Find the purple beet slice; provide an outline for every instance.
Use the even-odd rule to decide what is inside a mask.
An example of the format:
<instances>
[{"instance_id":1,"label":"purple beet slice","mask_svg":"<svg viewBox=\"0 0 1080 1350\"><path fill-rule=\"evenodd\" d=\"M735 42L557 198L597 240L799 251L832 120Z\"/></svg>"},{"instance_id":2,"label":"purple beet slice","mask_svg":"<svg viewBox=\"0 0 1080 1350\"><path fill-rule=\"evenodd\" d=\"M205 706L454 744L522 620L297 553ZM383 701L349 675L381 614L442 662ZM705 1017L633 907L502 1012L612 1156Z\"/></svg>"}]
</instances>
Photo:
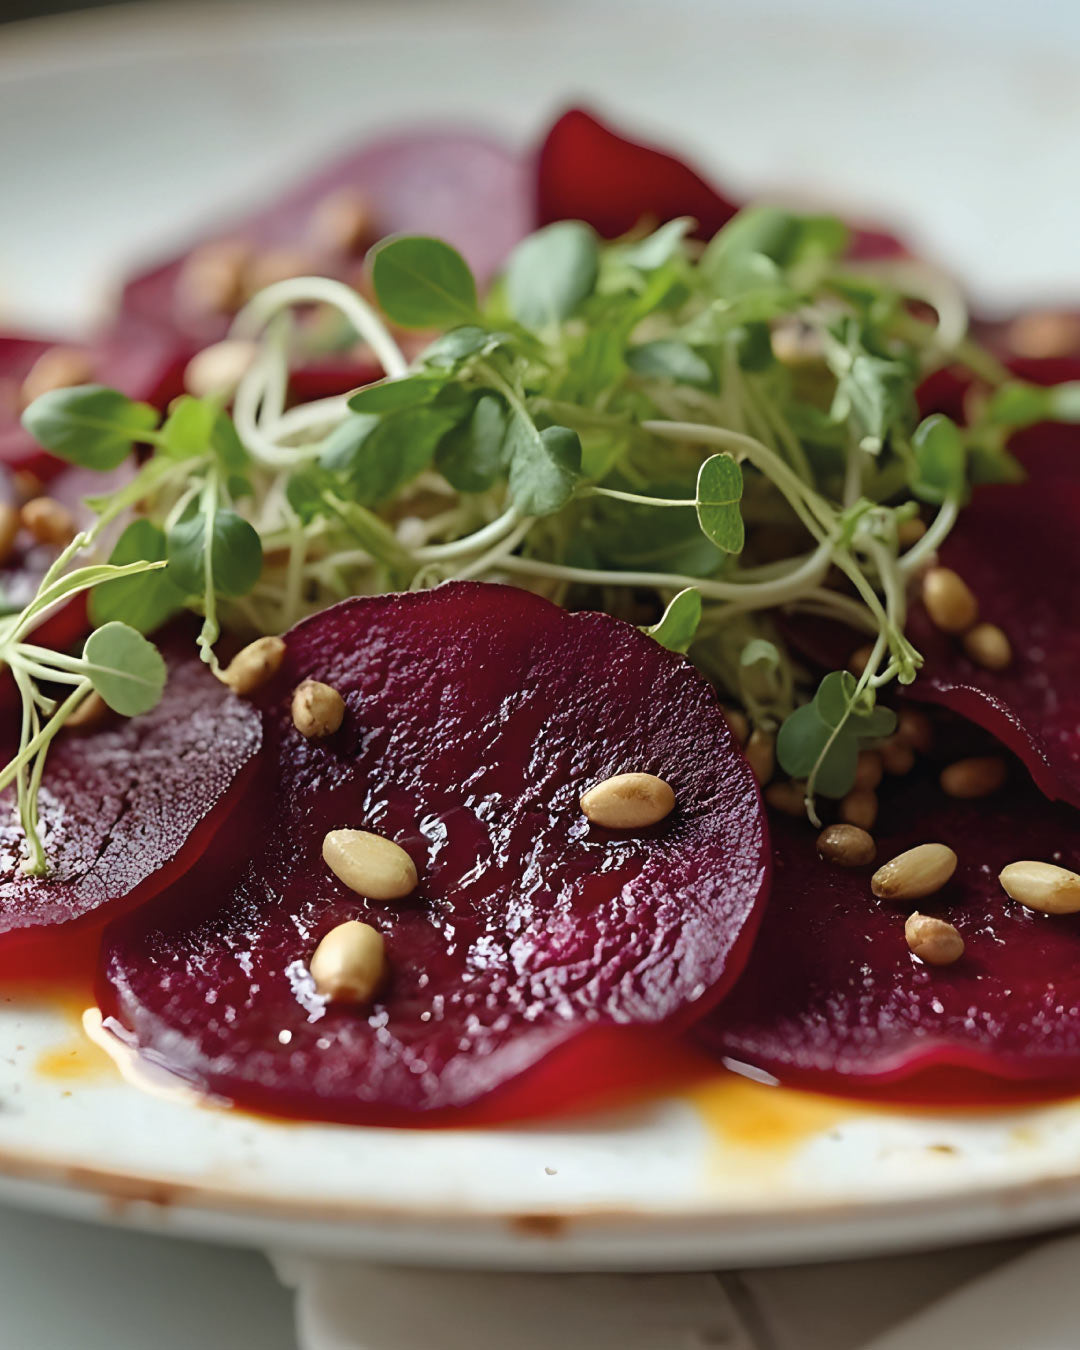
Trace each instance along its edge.
<instances>
[{"instance_id":1,"label":"purple beet slice","mask_svg":"<svg viewBox=\"0 0 1080 1350\"><path fill-rule=\"evenodd\" d=\"M122 909L146 900L192 865L236 803L254 766L263 735L257 710L225 689L196 655L192 635L184 625L159 643L170 669L165 694L156 709L135 719L117 719L90 733L62 732L49 754L39 801L44 838L52 869L46 878L27 877L20 868L22 838L10 788L3 796L4 819L0 827L0 947L47 935L58 926L86 921L107 906Z\"/></svg>"},{"instance_id":2,"label":"purple beet slice","mask_svg":"<svg viewBox=\"0 0 1080 1350\"><path fill-rule=\"evenodd\" d=\"M768 884L768 852L757 786L721 715L713 692L692 666L624 623L596 613L571 614L520 589L460 582L430 592L349 600L291 630L284 669L266 695L265 801L222 831L202 863L150 906L107 929L98 992L102 1010L146 1055L217 1093L257 1110L342 1121L421 1123L488 1099L503 1116L549 1112L592 1092L642 1045L631 1033L683 1027L722 997L746 959ZM307 965L316 944L333 926L358 917L385 935L391 980L372 1007L327 1003L314 989ZM325 833L339 827L368 829L393 839L411 854L422 880L414 896L394 903L368 902L337 881L320 858ZM667 820L634 836L590 827L577 802L583 789L619 771L655 772L673 784L678 804ZM344 725L330 740L307 742L293 728L289 708L292 687L309 676L339 689L348 706Z\"/></svg>"},{"instance_id":3,"label":"purple beet slice","mask_svg":"<svg viewBox=\"0 0 1080 1350\"><path fill-rule=\"evenodd\" d=\"M205 235L182 254L130 279L123 292L122 314L151 320L169 329L193 351L226 335L231 317L227 310L193 307L184 285L185 266L196 249L217 241L238 241L256 255L284 251L305 255L311 271L357 283L365 249L376 240L400 232L438 235L460 249L481 281L490 279L513 247L534 225L530 169L526 159L485 136L448 128L420 127L364 144L250 214ZM370 212L370 228L348 248L319 244L315 222L319 206L336 195L356 193ZM341 388L357 383L352 377Z\"/></svg>"},{"instance_id":4,"label":"purple beet slice","mask_svg":"<svg viewBox=\"0 0 1080 1350\"><path fill-rule=\"evenodd\" d=\"M774 1075L780 1080L821 1090L894 1092L904 1095L905 1082L929 1071L966 1070L1007 1080L1050 1083L1080 1082L1080 916L1043 916L1007 898L997 879L1002 866L1022 858L1080 868L1080 816L1069 806L1048 804L1028 782L1016 782L987 800L967 802L946 798L936 783L914 774L894 794L883 796L878 851L880 863L921 842L943 842L956 850L960 864L953 880L938 895L904 905L875 900L870 889L871 868L846 870L817 858L814 832L805 821L770 817L774 849L774 890L747 969L727 1000L695 1032L695 1039L711 1053ZM904 938L904 918L915 908L953 921L965 939L965 953L953 966L930 968L909 953Z\"/></svg>"}]
</instances>

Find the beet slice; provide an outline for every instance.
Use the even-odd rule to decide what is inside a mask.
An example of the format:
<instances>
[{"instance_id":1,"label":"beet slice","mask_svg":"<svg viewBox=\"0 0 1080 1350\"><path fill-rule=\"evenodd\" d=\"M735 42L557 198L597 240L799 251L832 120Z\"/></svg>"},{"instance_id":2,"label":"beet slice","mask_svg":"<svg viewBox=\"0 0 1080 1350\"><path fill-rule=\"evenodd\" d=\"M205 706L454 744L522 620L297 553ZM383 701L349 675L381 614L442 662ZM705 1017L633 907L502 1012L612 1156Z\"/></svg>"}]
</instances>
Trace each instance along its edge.
<instances>
[{"instance_id":1,"label":"beet slice","mask_svg":"<svg viewBox=\"0 0 1080 1350\"><path fill-rule=\"evenodd\" d=\"M1080 916L1044 916L1009 900L996 879L1004 864L1027 858L1080 867L1080 817L1071 807L1049 805L1028 782L1017 782L988 800L968 802L946 798L935 782L914 774L882 801L878 856L881 862L918 843L936 841L951 845L961 860L955 877L938 895L904 906L876 900L870 892L870 868L845 870L816 857L814 832L804 820L770 817L774 854L774 889L750 962L734 991L694 1034L710 1052L775 1075L783 1081L824 1090L905 1091L905 1080L928 1070L966 1069L1003 1079L1050 1083L1080 1082ZM964 955L952 967L930 968L909 953L904 938L905 917L916 908L954 921L967 943Z\"/></svg>"},{"instance_id":2,"label":"beet slice","mask_svg":"<svg viewBox=\"0 0 1080 1350\"><path fill-rule=\"evenodd\" d=\"M0 827L0 946L41 936L45 930L95 917L104 906L131 907L156 893L194 862L236 802L254 765L262 738L261 721L254 707L228 692L195 654L192 633L182 624L160 643L170 669L165 694L156 709L135 719L114 721L91 733L63 732L50 751L39 801L45 844L53 868L47 879L29 878L20 869L22 835L14 809L11 788L4 795L5 817Z\"/></svg>"},{"instance_id":3,"label":"beet slice","mask_svg":"<svg viewBox=\"0 0 1080 1350\"><path fill-rule=\"evenodd\" d=\"M428 592L348 601L303 623L289 634L285 670L267 692L266 804L221 835L202 863L151 906L108 929L99 990L101 1006L147 1055L214 1091L257 1110L344 1121L418 1123L490 1098L504 1116L548 1110L599 1088L633 1054L629 1028L682 1027L722 996L745 961L768 883L767 847L757 785L731 737L711 689L691 665L620 621L598 614L571 614L517 588L459 582ZM333 926L357 916L386 936L392 980L371 1009L326 1004L315 992L306 966L316 942ZM399 842L415 860L422 881L415 897L385 905L366 901L339 884L320 859L324 833L342 826L372 829ZM589 827L577 803L583 787L626 769L657 772L673 783L679 804L668 820L633 837ZM335 738L307 743L290 723L290 690L311 675L341 691L349 711ZM544 1100L537 1103L526 1074L547 1059Z\"/></svg>"},{"instance_id":4,"label":"beet slice","mask_svg":"<svg viewBox=\"0 0 1080 1350\"><path fill-rule=\"evenodd\" d=\"M591 225L605 238L615 238L646 222L657 224L682 216L692 216L698 222L697 238L709 239L741 208L739 204L712 185L686 162L660 147L631 140L588 111L577 107L564 113L550 129L539 151L537 167L537 211L541 225L563 219L579 219ZM907 251L895 237L878 229L853 229L849 256L867 260L902 255Z\"/></svg>"},{"instance_id":5,"label":"beet slice","mask_svg":"<svg viewBox=\"0 0 1080 1350\"><path fill-rule=\"evenodd\" d=\"M336 161L257 210L204 236L184 253L130 279L122 292L122 314L161 324L186 344L190 353L225 336L232 318L228 313L193 309L185 300L182 280L185 266L195 249L218 240L241 240L257 253L269 250L299 250L310 255L313 269L320 273L356 283L367 239L355 251L320 248L312 239L313 212L332 194L348 191L361 195L371 211L372 235L378 239L397 232L438 234L463 252L479 279L487 281L503 262L515 243L533 228L530 168L527 160L488 137L459 130L427 126L374 140ZM347 388L358 382L352 377L340 387ZM327 364L340 366L340 359L331 358Z\"/></svg>"}]
</instances>

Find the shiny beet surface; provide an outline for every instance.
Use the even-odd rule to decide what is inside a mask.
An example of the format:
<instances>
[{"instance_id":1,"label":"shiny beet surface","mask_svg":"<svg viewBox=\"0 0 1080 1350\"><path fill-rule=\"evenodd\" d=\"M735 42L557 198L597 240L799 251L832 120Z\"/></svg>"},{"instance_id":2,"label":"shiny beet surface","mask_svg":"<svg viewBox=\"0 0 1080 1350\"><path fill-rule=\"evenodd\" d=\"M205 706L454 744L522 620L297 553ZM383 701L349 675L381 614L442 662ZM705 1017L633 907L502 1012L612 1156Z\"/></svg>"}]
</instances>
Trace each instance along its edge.
<instances>
[{"instance_id":1,"label":"shiny beet surface","mask_svg":"<svg viewBox=\"0 0 1080 1350\"><path fill-rule=\"evenodd\" d=\"M997 879L1001 867L1022 857L1080 868L1080 815L1070 807L1046 803L1017 765L1012 783L990 799L968 802L947 799L933 781L915 774L882 795L878 863L921 842L950 844L960 859L956 876L938 895L904 904L876 900L869 889L873 867L845 870L817 858L814 831L804 820L770 817L774 849L773 891L751 960L732 994L693 1034L711 1052L777 1075L783 1081L824 1090L849 1091L872 1087L888 1096L919 1071L961 1068L1008 1080L1080 1084L1080 916L1044 916L1007 898ZM952 921L965 939L966 951L953 966L930 968L909 953L904 936L905 917L915 909Z\"/></svg>"},{"instance_id":2,"label":"shiny beet surface","mask_svg":"<svg viewBox=\"0 0 1080 1350\"><path fill-rule=\"evenodd\" d=\"M238 798L261 743L261 725L256 710L224 689L195 654L192 634L185 626L160 643L171 673L159 707L139 718L108 720L98 731L63 731L50 750L39 801L44 841L53 871L43 880L21 872L22 839L11 788L4 793L0 840L0 946L34 937L38 932L87 918L107 905L125 908L145 900L193 863Z\"/></svg>"},{"instance_id":3,"label":"shiny beet surface","mask_svg":"<svg viewBox=\"0 0 1080 1350\"><path fill-rule=\"evenodd\" d=\"M329 1120L420 1122L491 1097L505 1114L546 1112L593 1095L633 1057L632 1028L682 1027L721 997L745 961L768 884L767 848L757 785L733 742L710 688L691 666L624 623L599 614L571 614L523 591L489 584L457 583L429 592L348 601L301 624L289 634L285 668L267 692L263 799L249 798L199 866L149 906L108 930L99 985L101 1005L152 1058L247 1107ZM386 935L391 979L373 1006L328 1005L314 988L306 965L317 942L332 926L359 917ZM338 826L373 830L398 842L415 860L421 879L416 895L394 903L370 903L339 883L320 859L323 836ZM584 787L627 769L656 772L673 784L678 804L670 818L636 837L590 828L577 803ZM348 711L341 731L327 741L305 741L291 725L289 692L304 676L322 679L344 694ZM534 1067L546 1087L540 1103L527 1085Z\"/></svg>"}]
</instances>

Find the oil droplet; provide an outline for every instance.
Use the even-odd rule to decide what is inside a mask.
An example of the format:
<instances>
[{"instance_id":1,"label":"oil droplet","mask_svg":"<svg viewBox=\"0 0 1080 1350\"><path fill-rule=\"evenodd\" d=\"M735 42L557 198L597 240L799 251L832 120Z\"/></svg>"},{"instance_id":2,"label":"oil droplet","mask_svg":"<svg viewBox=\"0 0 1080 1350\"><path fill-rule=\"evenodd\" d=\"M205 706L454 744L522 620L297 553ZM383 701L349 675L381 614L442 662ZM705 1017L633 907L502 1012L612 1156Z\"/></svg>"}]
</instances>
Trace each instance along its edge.
<instances>
[{"instance_id":1,"label":"oil droplet","mask_svg":"<svg viewBox=\"0 0 1080 1350\"><path fill-rule=\"evenodd\" d=\"M843 1121L868 1113L857 1104L830 1097L753 1081L734 1073L723 1072L690 1089L686 1097L698 1111L717 1145L762 1151L773 1154L786 1154L813 1137L834 1128Z\"/></svg>"},{"instance_id":2,"label":"oil droplet","mask_svg":"<svg viewBox=\"0 0 1080 1350\"><path fill-rule=\"evenodd\" d=\"M108 1056L86 1037L79 1037L42 1052L36 1061L35 1069L38 1074L49 1079L64 1081L86 1081L112 1072L113 1066Z\"/></svg>"}]
</instances>

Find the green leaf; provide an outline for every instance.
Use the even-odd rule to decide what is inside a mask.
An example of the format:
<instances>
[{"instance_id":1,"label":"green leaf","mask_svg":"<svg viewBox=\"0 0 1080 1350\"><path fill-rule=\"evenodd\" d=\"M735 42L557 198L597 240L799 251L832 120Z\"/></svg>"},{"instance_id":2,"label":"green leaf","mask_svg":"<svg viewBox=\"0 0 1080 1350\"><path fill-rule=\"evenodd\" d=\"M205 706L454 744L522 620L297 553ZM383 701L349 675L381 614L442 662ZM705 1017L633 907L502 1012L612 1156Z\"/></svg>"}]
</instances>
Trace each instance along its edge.
<instances>
[{"instance_id":1,"label":"green leaf","mask_svg":"<svg viewBox=\"0 0 1080 1350\"><path fill-rule=\"evenodd\" d=\"M249 467L249 456L237 432L232 419L226 411L219 410L214 421L210 440L210 444L222 465L230 473L243 476Z\"/></svg>"},{"instance_id":2,"label":"green leaf","mask_svg":"<svg viewBox=\"0 0 1080 1350\"><path fill-rule=\"evenodd\" d=\"M854 699L857 683L855 678L849 671L834 671L823 677L812 703L823 723L831 728L837 726L846 717Z\"/></svg>"},{"instance_id":3,"label":"green leaf","mask_svg":"<svg viewBox=\"0 0 1080 1350\"><path fill-rule=\"evenodd\" d=\"M774 672L780 669L782 662L781 654L775 644L763 638L753 638L744 645L740 654L740 665L745 668L756 666L760 666L770 672Z\"/></svg>"},{"instance_id":4,"label":"green leaf","mask_svg":"<svg viewBox=\"0 0 1080 1350\"><path fill-rule=\"evenodd\" d=\"M384 380L360 389L349 398L348 405L353 412L365 414L380 414L417 406L431 401L447 385L449 374L428 372L397 379Z\"/></svg>"},{"instance_id":5,"label":"green leaf","mask_svg":"<svg viewBox=\"0 0 1080 1350\"><path fill-rule=\"evenodd\" d=\"M506 276L507 296L511 312L518 321L530 327L541 328L568 318L592 292L596 283L599 265L599 249L596 234L590 227L575 221L563 221L548 226L525 239L515 248L509 259Z\"/></svg>"},{"instance_id":6,"label":"green leaf","mask_svg":"<svg viewBox=\"0 0 1080 1350\"><path fill-rule=\"evenodd\" d=\"M345 477L349 494L357 502L366 506L375 506L387 500L431 464L438 444L460 419L460 408L441 408L436 405L422 405L384 416L369 427L354 427L351 441L345 437L343 427L333 434L321 458L322 465ZM360 422L365 415L357 415L353 422Z\"/></svg>"},{"instance_id":7,"label":"green leaf","mask_svg":"<svg viewBox=\"0 0 1080 1350\"><path fill-rule=\"evenodd\" d=\"M777 738L777 757L782 769L793 778L806 779L816 770L814 786L816 791L827 797L841 797L851 790L855 779L859 747L857 737L846 726L838 730L822 721L815 704L808 704L795 710L781 725Z\"/></svg>"},{"instance_id":8,"label":"green leaf","mask_svg":"<svg viewBox=\"0 0 1080 1350\"><path fill-rule=\"evenodd\" d=\"M707 361L689 345L675 339L658 339L629 349L626 353L626 364L637 373L671 380L709 389L714 383L713 373Z\"/></svg>"},{"instance_id":9,"label":"green leaf","mask_svg":"<svg viewBox=\"0 0 1080 1350\"><path fill-rule=\"evenodd\" d=\"M505 468L504 445L507 429L506 414L502 401L493 395L485 394L478 399L470 416L449 431L440 441L435 454L436 467L456 490L467 493L483 492L495 483Z\"/></svg>"},{"instance_id":10,"label":"green leaf","mask_svg":"<svg viewBox=\"0 0 1080 1350\"><path fill-rule=\"evenodd\" d=\"M287 501L302 523L307 524L318 517L326 514L325 492L333 486L330 476L320 465L306 464L290 473L285 489Z\"/></svg>"},{"instance_id":11,"label":"green leaf","mask_svg":"<svg viewBox=\"0 0 1080 1350\"><path fill-rule=\"evenodd\" d=\"M941 414L932 414L920 423L912 438L912 446L915 456L917 471L911 482L912 492L922 500L939 505L947 499L960 500L965 492L965 449L959 429L949 418Z\"/></svg>"},{"instance_id":12,"label":"green leaf","mask_svg":"<svg viewBox=\"0 0 1080 1350\"><path fill-rule=\"evenodd\" d=\"M472 356L489 354L505 343L506 335L490 332L476 325L463 325L441 335L424 351L420 359L424 365L442 369L451 370Z\"/></svg>"},{"instance_id":13,"label":"green leaf","mask_svg":"<svg viewBox=\"0 0 1080 1350\"><path fill-rule=\"evenodd\" d=\"M576 432L562 426L551 426L540 432L526 415L516 414L510 420L506 436L505 449L510 461L509 484L511 497L522 514L529 516L545 516L559 511L572 497L580 470L581 458L581 442Z\"/></svg>"},{"instance_id":14,"label":"green leaf","mask_svg":"<svg viewBox=\"0 0 1080 1350\"><path fill-rule=\"evenodd\" d=\"M218 411L214 404L186 395L176 400L161 430L167 453L179 459L193 458L206 453L210 445L213 428Z\"/></svg>"},{"instance_id":15,"label":"green leaf","mask_svg":"<svg viewBox=\"0 0 1080 1350\"><path fill-rule=\"evenodd\" d=\"M248 521L229 508L219 508L214 515L212 536L209 542L211 579L214 591L233 596L246 595L258 581L262 566L262 549L259 535ZM168 576L184 594L202 596L206 590L207 523L201 500L193 503L169 533L167 540Z\"/></svg>"},{"instance_id":16,"label":"green leaf","mask_svg":"<svg viewBox=\"0 0 1080 1350\"><path fill-rule=\"evenodd\" d=\"M1021 381L1007 381L997 388L987 403L984 412L985 419L992 424L1016 428L1024 427L1051 419L1051 390Z\"/></svg>"},{"instance_id":17,"label":"green leaf","mask_svg":"<svg viewBox=\"0 0 1080 1350\"><path fill-rule=\"evenodd\" d=\"M733 555L742 551L745 535L740 509L743 487L742 469L731 456L724 454L711 455L702 465L697 478L696 501L697 515L702 532L722 551Z\"/></svg>"},{"instance_id":18,"label":"green leaf","mask_svg":"<svg viewBox=\"0 0 1080 1350\"><path fill-rule=\"evenodd\" d=\"M379 424L379 418L372 414L357 414L340 423L325 440L319 459L320 466L325 470L334 474L351 473L354 465L358 463L363 444Z\"/></svg>"},{"instance_id":19,"label":"green leaf","mask_svg":"<svg viewBox=\"0 0 1080 1350\"><path fill-rule=\"evenodd\" d=\"M654 625L646 627L643 631L669 650L680 653L686 653L693 641L700 623L702 612L702 600L700 592L693 588L686 588L673 597L660 620Z\"/></svg>"},{"instance_id":20,"label":"green leaf","mask_svg":"<svg viewBox=\"0 0 1080 1350\"><path fill-rule=\"evenodd\" d=\"M882 446L891 427L908 415L913 403L913 383L910 371L901 363L861 352L854 357L849 368L838 380L833 416L841 421L852 415L863 435L863 448L875 452Z\"/></svg>"},{"instance_id":21,"label":"green leaf","mask_svg":"<svg viewBox=\"0 0 1080 1350\"><path fill-rule=\"evenodd\" d=\"M122 618L129 625L144 634L153 632L183 608L184 596L175 585L167 569L104 582L92 591L89 601L89 612L92 623L97 627ZM149 519L139 518L130 523L116 542L109 559L111 565L122 565L142 560L157 561L166 559L166 539L163 531Z\"/></svg>"},{"instance_id":22,"label":"green leaf","mask_svg":"<svg viewBox=\"0 0 1080 1350\"><path fill-rule=\"evenodd\" d=\"M158 425L158 412L147 404L134 402L119 392L100 385L86 385L54 390L41 396L28 406L21 417L23 425L45 449L74 464L100 471L117 468L131 452L135 444Z\"/></svg>"},{"instance_id":23,"label":"green leaf","mask_svg":"<svg viewBox=\"0 0 1080 1350\"><path fill-rule=\"evenodd\" d=\"M477 306L476 285L468 265L457 251L441 240L422 236L404 236L388 240L375 251L373 263L373 282L379 305L391 321L405 328L451 328L475 321Z\"/></svg>"},{"instance_id":24,"label":"green leaf","mask_svg":"<svg viewBox=\"0 0 1080 1350\"><path fill-rule=\"evenodd\" d=\"M771 330L766 322L752 321L735 327L728 335L728 340L734 344L740 369L755 373L766 370L774 364L775 358L772 345Z\"/></svg>"},{"instance_id":25,"label":"green leaf","mask_svg":"<svg viewBox=\"0 0 1080 1350\"><path fill-rule=\"evenodd\" d=\"M84 646L83 659L94 688L110 708L124 716L135 716L149 711L159 702L164 688L167 674L164 660L152 643L130 626L121 622L110 622L90 633Z\"/></svg>"},{"instance_id":26,"label":"green leaf","mask_svg":"<svg viewBox=\"0 0 1080 1350\"><path fill-rule=\"evenodd\" d=\"M656 271L682 252L683 242L695 227L695 221L690 217L680 217L667 222L650 235L634 243L617 246L619 261L642 272Z\"/></svg>"},{"instance_id":27,"label":"green leaf","mask_svg":"<svg viewBox=\"0 0 1080 1350\"><path fill-rule=\"evenodd\" d=\"M885 707L874 707L867 712L853 717L855 731L860 740L879 740L887 738L895 732L898 721L897 715L892 709Z\"/></svg>"},{"instance_id":28,"label":"green leaf","mask_svg":"<svg viewBox=\"0 0 1080 1350\"><path fill-rule=\"evenodd\" d=\"M1052 386L1049 391L1050 399L1050 415L1053 420L1065 423L1073 423L1080 422L1080 381L1071 381Z\"/></svg>"}]
</instances>

